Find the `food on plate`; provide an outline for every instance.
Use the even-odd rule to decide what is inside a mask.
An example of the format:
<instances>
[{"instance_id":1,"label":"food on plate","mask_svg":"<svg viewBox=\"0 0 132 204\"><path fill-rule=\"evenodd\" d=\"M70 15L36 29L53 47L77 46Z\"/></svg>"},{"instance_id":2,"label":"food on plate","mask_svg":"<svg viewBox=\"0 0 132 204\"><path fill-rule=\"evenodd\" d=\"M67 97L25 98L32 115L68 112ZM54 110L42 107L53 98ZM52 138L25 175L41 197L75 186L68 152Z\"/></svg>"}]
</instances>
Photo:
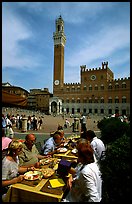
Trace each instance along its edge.
<instances>
[{"instance_id":1,"label":"food on plate","mask_svg":"<svg viewBox=\"0 0 132 204\"><path fill-rule=\"evenodd\" d=\"M54 174L55 170L51 168L42 168L42 170L41 171L44 177L44 178L48 178Z\"/></svg>"},{"instance_id":2,"label":"food on plate","mask_svg":"<svg viewBox=\"0 0 132 204\"><path fill-rule=\"evenodd\" d=\"M68 142L66 142L65 141L64 146L67 146L68 144Z\"/></svg>"},{"instance_id":3,"label":"food on plate","mask_svg":"<svg viewBox=\"0 0 132 204\"><path fill-rule=\"evenodd\" d=\"M44 176L43 175L40 171L28 171L30 172L26 172L24 175L24 179L29 180L35 180L40 179Z\"/></svg>"},{"instance_id":4,"label":"food on plate","mask_svg":"<svg viewBox=\"0 0 132 204\"><path fill-rule=\"evenodd\" d=\"M43 165L48 164L54 160L53 158L45 158L40 160L40 165Z\"/></svg>"},{"instance_id":5,"label":"food on plate","mask_svg":"<svg viewBox=\"0 0 132 204\"><path fill-rule=\"evenodd\" d=\"M57 151L61 153L67 152L67 148L58 148Z\"/></svg>"},{"instance_id":6,"label":"food on plate","mask_svg":"<svg viewBox=\"0 0 132 204\"><path fill-rule=\"evenodd\" d=\"M77 153L78 151L76 148L71 151L73 153Z\"/></svg>"}]
</instances>

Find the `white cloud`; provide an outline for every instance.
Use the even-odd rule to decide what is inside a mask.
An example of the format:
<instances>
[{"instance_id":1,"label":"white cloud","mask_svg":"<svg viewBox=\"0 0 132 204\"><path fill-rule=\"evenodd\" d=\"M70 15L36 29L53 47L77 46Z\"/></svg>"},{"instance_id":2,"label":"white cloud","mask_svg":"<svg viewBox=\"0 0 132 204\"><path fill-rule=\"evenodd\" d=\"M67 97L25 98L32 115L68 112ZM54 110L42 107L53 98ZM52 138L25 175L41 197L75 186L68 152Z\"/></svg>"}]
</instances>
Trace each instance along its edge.
<instances>
[{"instance_id":1,"label":"white cloud","mask_svg":"<svg viewBox=\"0 0 132 204\"><path fill-rule=\"evenodd\" d=\"M28 67L32 66L32 64L36 65L34 64L36 63L32 63L32 56L25 56L23 51L23 55L21 52L21 49L19 45L20 42L28 39L32 37L33 33L32 35L31 29L30 31L19 18L12 13L11 12L10 10L5 10L4 8L3 12L2 29L2 66L5 67Z\"/></svg>"},{"instance_id":2,"label":"white cloud","mask_svg":"<svg viewBox=\"0 0 132 204\"><path fill-rule=\"evenodd\" d=\"M90 39L85 36L84 35L85 43L80 46L84 49L77 50L72 53L72 52L68 55L68 59L66 61L66 66L79 66L83 64L88 64L94 60L96 60L103 57L108 57L115 52L118 51L123 48L126 48L126 46L129 46L130 42L130 34L129 30L125 29L123 28L125 27L116 26L115 27L109 28L104 27L106 28L103 30L101 30L101 33L96 34L96 36L93 35Z\"/></svg>"}]
</instances>

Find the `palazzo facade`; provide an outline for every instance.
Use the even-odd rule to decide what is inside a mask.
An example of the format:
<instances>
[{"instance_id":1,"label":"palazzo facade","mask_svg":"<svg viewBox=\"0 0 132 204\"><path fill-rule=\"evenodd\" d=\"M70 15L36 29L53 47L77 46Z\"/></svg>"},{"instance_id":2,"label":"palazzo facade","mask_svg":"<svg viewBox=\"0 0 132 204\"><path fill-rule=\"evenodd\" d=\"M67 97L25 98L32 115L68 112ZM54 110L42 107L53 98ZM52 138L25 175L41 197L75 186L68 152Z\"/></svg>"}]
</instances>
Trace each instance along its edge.
<instances>
[{"instance_id":1,"label":"palazzo facade","mask_svg":"<svg viewBox=\"0 0 132 204\"><path fill-rule=\"evenodd\" d=\"M108 62L102 62L101 67L95 68L87 68L86 65L80 65L80 83L64 83L64 50L66 41L66 37L64 31L64 22L61 16L56 20L56 30L53 34L54 44L54 65L53 88L53 98L50 98L49 111L50 114L54 113L55 114L63 114L61 113L72 114L83 113L85 114L110 115L118 112L119 114L124 115L130 115L130 77L114 79L114 74L109 67Z\"/></svg>"}]
</instances>

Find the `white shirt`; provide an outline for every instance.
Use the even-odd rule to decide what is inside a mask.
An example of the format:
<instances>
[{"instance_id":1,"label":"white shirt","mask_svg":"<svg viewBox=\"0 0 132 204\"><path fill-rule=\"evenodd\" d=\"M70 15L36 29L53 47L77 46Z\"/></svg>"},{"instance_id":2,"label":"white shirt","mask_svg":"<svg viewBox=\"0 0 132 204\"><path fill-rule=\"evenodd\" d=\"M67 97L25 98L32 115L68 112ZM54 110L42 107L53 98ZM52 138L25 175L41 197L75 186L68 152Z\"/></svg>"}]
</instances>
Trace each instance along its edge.
<instances>
[{"instance_id":1,"label":"white shirt","mask_svg":"<svg viewBox=\"0 0 132 204\"><path fill-rule=\"evenodd\" d=\"M95 136L91 142L91 146L94 151L95 157L98 162L101 157L103 151L104 153L105 151L105 146L103 142L101 142L103 141L98 138L96 137Z\"/></svg>"},{"instance_id":2,"label":"white shirt","mask_svg":"<svg viewBox=\"0 0 132 204\"><path fill-rule=\"evenodd\" d=\"M101 174L98 166L97 163L93 162L95 163L86 164L81 171L81 169L78 170L76 178L73 183L72 188L66 197L63 201L64 202L100 202L102 198L102 183Z\"/></svg>"}]
</instances>

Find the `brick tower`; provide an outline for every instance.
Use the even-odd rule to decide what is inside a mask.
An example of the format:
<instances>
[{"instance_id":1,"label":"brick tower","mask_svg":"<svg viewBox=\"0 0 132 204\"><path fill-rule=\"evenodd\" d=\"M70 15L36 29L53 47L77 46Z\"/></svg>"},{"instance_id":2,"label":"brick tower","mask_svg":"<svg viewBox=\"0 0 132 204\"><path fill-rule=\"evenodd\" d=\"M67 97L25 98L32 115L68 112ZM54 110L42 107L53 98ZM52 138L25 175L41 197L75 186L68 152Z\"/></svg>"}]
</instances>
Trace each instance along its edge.
<instances>
[{"instance_id":1,"label":"brick tower","mask_svg":"<svg viewBox=\"0 0 132 204\"><path fill-rule=\"evenodd\" d=\"M66 37L64 33L64 22L61 16L61 14L57 20L56 18L56 30L53 34L54 44L54 71L53 88L53 95L57 97L59 92L60 94L61 88L63 88L64 82L64 48L66 41Z\"/></svg>"}]
</instances>

